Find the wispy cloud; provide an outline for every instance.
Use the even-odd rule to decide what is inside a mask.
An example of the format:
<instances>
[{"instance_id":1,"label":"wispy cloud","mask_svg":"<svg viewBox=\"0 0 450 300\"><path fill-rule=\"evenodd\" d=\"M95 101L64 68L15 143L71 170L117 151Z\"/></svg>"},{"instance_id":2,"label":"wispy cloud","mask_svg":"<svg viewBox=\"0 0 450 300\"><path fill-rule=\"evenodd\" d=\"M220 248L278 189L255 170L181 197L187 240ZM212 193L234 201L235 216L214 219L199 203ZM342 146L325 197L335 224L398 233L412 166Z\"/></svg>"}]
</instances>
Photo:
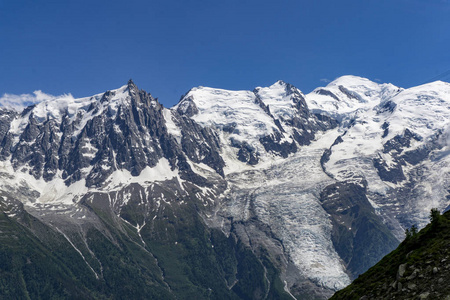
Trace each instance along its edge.
<instances>
[{"instance_id":1,"label":"wispy cloud","mask_svg":"<svg viewBox=\"0 0 450 300\"><path fill-rule=\"evenodd\" d=\"M33 94L24 94L18 95L5 93L0 98L0 106L3 107L16 110L21 112L25 107L47 100L58 98L59 97L44 93L40 90L39 90L33 92Z\"/></svg>"},{"instance_id":2,"label":"wispy cloud","mask_svg":"<svg viewBox=\"0 0 450 300\"><path fill-rule=\"evenodd\" d=\"M321 82L328 83L332 81L326 78L324 78L320 79Z\"/></svg>"}]
</instances>

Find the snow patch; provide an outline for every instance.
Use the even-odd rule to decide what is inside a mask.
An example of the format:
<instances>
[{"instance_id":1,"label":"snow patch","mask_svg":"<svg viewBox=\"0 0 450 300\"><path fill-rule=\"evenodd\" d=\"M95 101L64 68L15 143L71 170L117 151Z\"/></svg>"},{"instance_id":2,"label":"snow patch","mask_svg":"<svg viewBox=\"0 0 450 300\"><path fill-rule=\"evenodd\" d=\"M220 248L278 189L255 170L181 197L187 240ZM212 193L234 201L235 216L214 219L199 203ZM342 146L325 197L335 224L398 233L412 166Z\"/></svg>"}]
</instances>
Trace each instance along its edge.
<instances>
[{"instance_id":1,"label":"snow patch","mask_svg":"<svg viewBox=\"0 0 450 300\"><path fill-rule=\"evenodd\" d=\"M132 183L138 183L143 186L147 186L156 181L162 181L171 179L178 176L178 170L176 169L172 170L169 161L165 158L161 158L158 162L156 166L152 167L148 166L144 168L138 176L132 176L128 170L123 169L114 171L106 180L102 190L111 191L117 190Z\"/></svg>"}]
</instances>

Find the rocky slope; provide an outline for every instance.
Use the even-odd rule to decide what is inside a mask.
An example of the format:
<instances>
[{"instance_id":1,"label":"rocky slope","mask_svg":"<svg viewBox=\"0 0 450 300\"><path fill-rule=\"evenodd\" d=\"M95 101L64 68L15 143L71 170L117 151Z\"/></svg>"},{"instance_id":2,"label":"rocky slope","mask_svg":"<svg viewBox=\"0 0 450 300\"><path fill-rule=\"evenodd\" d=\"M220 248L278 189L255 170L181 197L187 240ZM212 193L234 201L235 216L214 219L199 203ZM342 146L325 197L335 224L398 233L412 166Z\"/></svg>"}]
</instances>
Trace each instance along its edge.
<instances>
[{"instance_id":1,"label":"rocky slope","mask_svg":"<svg viewBox=\"0 0 450 300\"><path fill-rule=\"evenodd\" d=\"M400 244L398 248L385 257L378 263L356 279L351 285L336 293L331 299L437 299L450 299L450 290L448 282L450 275L450 255L449 251L450 225L450 213L448 212L443 215L435 218L432 222L419 232L408 237Z\"/></svg>"},{"instance_id":2,"label":"rocky slope","mask_svg":"<svg viewBox=\"0 0 450 300\"><path fill-rule=\"evenodd\" d=\"M0 109L0 207L4 226L0 238L8 241L2 250L14 263L1 269L21 279L1 284L9 291L23 291L34 297L58 296L81 292L91 298L134 296L139 299L151 295L156 298L241 298L246 299L293 298L326 298L345 286L397 246L405 229L414 224L425 226L431 206L444 210L449 206L449 146L450 84L439 82L405 90L389 84L379 84L355 76L344 76L306 95L293 86L280 81L269 87L246 91L231 91L201 87L191 89L174 108L168 109L132 82L118 89L81 99L66 96L43 101L20 112ZM43 288L33 287L44 270L31 258L47 256L46 265L61 265L44 281L48 294L36 294ZM71 276L58 276L63 270ZM12 251L24 246L25 252Z\"/></svg>"}]
</instances>

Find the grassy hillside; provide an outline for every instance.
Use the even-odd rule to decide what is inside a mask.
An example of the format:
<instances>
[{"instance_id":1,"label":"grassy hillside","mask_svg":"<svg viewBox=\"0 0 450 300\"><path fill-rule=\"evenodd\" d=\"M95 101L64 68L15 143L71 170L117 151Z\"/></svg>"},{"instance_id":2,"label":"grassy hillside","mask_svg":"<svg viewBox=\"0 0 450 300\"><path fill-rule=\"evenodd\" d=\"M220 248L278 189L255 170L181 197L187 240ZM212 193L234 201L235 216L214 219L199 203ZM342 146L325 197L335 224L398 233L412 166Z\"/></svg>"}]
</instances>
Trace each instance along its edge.
<instances>
[{"instance_id":1,"label":"grassy hillside","mask_svg":"<svg viewBox=\"0 0 450 300\"><path fill-rule=\"evenodd\" d=\"M218 230L207 228L193 205L179 208L177 212L170 210L171 206L167 206L163 214L150 225L143 227L141 239L136 233L136 229L106 209L100 201L85 204L100 217L104 229L100 230L93 226L87 227L83 233L84 238L80 239L78 231L70 234L71 242L59 231L45 224L25 211L20 203L16 201L12 204L11 199L0 194L0 299L262 299L290 299L289 295L285 292L277 270L269 259L263 255L258 257L232 234L228 237ZM137 214L135 209L129 208L128 214ZM14 209L16 214L10 213Z\"/></svg>"},{"instance_id":2,"label":"grassy hillside","mask_svg":"<svg viewBox=\"0 0 450 300\"><path fill-rule=\"evenodd\" d=\"M371 299L450 299L450 212L440 215L436 210L430 215L431 223L417 233L414 228L409 232L406 238L398 247L365 273L361 275L349 286L335 294L331 299L335 300L340 299L362 299L366 300Z\"/></svg>"}]
</instances>

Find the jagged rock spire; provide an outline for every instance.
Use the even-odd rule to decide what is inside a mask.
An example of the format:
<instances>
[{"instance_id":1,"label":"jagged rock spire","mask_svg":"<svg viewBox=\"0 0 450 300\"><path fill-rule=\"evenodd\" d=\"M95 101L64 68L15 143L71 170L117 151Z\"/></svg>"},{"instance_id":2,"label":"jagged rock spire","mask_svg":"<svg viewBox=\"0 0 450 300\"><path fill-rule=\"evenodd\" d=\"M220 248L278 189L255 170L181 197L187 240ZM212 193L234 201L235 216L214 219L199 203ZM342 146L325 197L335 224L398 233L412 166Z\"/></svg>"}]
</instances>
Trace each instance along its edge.
<instances>
[{"instance_id":1,"label":"jagged rock spire","mask_svg":"<svg viewBox=\"0 0 450 300\"><path fill-rule=\"evenodd\" d=\"M131 78L130 78L127 83L128 86L136 86Z\"/></svg>"}]
</instances>

